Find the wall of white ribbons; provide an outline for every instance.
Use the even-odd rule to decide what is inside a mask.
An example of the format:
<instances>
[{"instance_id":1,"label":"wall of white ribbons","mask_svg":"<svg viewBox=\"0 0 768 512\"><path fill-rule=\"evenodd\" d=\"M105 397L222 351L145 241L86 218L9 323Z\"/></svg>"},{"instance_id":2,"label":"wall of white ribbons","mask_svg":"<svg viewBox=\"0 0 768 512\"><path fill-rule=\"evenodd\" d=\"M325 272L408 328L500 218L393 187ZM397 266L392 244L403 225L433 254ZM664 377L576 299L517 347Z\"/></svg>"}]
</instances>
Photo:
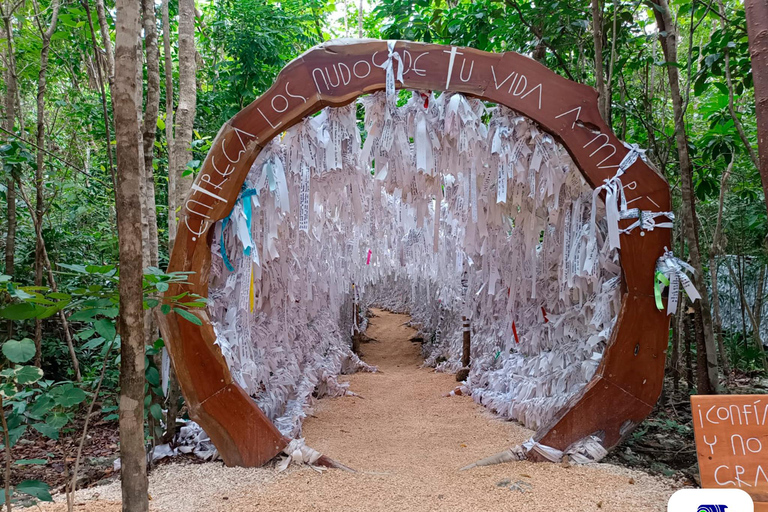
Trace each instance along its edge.
<instances>
[{"instance_id":1,"label":"wall of white ribbons","mask_svg":"<svg viewBox=\"0 0 768 512\"><path fill-rule=\"evenodd\" d=\"M618 253L607 240L605 209L562 147L529 120L504 107L490 106L458 94L416 93L400 108L382 92L360 99L365 115L364 126L358 126L355 105L326 110L297 124L267 146L255 161L231 216L216 226L210 288L210 311L219 344L235 379L287 436L298 436L311 397L350 392L337 378L340 373L372 369L351 352L353 282L364 306L377 305L410 313L423 332L425 363L442 371L456 371L461 365L461 316L472 319L472 365L466 385L475 400L534 429L549 419L594 375L617 316L620 301Z\"/></svg>"}]
</instances>

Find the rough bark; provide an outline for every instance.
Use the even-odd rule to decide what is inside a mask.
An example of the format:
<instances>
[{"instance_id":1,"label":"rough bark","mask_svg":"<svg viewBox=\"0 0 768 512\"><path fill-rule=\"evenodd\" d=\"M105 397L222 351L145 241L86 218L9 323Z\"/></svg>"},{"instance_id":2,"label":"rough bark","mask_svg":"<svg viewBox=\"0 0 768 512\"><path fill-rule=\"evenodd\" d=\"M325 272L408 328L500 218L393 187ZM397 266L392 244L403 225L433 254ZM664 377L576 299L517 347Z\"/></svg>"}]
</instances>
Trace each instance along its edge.
<instances>
[{"instance_id":1,"label":"rough bark","mask_svg":"<svg viewBox=\"0 0 768 512\"><path fill-rule=\"evenodd\" d=\"M145 250L147 258L144 266L158 266L158 241L156 207L153 165L154 153L160 97L160 79L158 37L154 2L150 0L142 0L142 7L147 74L146 97L143 124L143 136L145 197L147 208L147 218L149 246Z\"/></svg>"},{"instance_id":2,"label":"rough bark","mask_svg":"<svg viewBox=\"0 0 768 512\"><path fill-rule=\"evenodd\" d=\"M44 178L45 174L45 153L44 149L46 136L45 127L45 95L47 87L47 71L49 59L51 38L56 29L60 5L59 0L54 0L51 7L51 18L46 29L42 23L42 14L37 1L33 2L35 18L41 37L40 68L38 74L38 83L36 101L37 116L36 125L36 165L34 181L35 185L35 208L32 214L35 218L35 223L42 225L45 212ZM43 280L44 264L43 253L45 249L41 231L38 231L36 239L34 281L35 286L42 286ZM36 350L34 361L35 366L41 366L42 321L36 318L34 339Z\"/></svg>"},{"instance_id":3,"label":"rough bark","mask_svg":"<svg viewBox=\"0 0 768 512\"><path fill-rule=\"evenodd\" d=\"M107 68L107 79L111 91L114 84L115 74L115 57L114 55L106 17L106 11L104 3L104 0L95 0L96 7L101 36L106 58Z\"/></svg>"},{"instance_id":4,"label":"rough bark","mask_svg":"<svg viewBox=\"0 0 768 512\"><path fill-rule=\"evenodd\" d=\"M145 369L141 216L141 192L139 126L137 114L140 102L140 89L136 79L138 71L138 45L140 30L139 16L140 4L138 0L116 0L115 72L113 98L116 133L117 175L116 202L119 248L120 279L119 283L120 311L118 326L121 337L121 357L119 423L122 470L122 499L124 511L144 512L148 510L148 487L144 446L144 373Z\"/></svg>"},{"instance_id":5,"label":"rough bark","mask_svg":"<svg viewBox=\"0 0 768 512\"><path fill-rule=\"evenodd\" d=\"M174 140L174 113L173 109L174 101L173 70L173 63L171 51L171 41L169 11L169 0L162 0L162 7L163 39L166 100L165 111L166 116L165 123L166 146L168 161L168 219L169 253L172 249L176 233L176 205L174 193L176 189L176 175L170 170L175 169L173 156Z\"/></svg>"},{"instance_id":6,"label":"rough bark","mask_svg":"<svg viewBox=\"0 0 768 512\"><path fill-rule=\"evenodd\" d=\"M179 75L179 97L176 115L176 127L173 148L174 157L173 168L169 168L169 175L173 173L174 189L169 191L169 211L173 213L173 223L175 227L177 211L192 184L192 176L182 176L191 157L190 152L193 124L196 111L196 72L194 31L195 15L194 0L179 0L178 47Z\"/></svg>"},{"instance_id":7,"label":"rough bark","mask_svg":"<svg viewBox=\"0 0 768 512\"><path fill-rule=\"evenodd\" d=\"M607 122L609 118L606 109L607 92L605 80L603 60L603 17L602 6L599 0L591 0L591 5L593 32L595 78L596 88L599 94L598 103L598 109L602 118Z\"/></svg>"},{"instance_id":8,"label":"rough bark","mask_svg":"<svg viewBox=\"0 0 768 512\"><path fill-rule=\"evenodd\" d=\"M699 241L693 184L693 169L689 154L682 95L680 89L678 68L676 67L677 57L676 30L667 0L651 0L654 14L659 31L659 39L666 63L675 119L675 138L678 152L681 181L682 209L686 237L691 263L695 271L693 278L694 284L701 294L701 299L693 304L697 315L701 317L701 325L706 364L704 368L698 368L699 372L705 371L710 392L718 392L718 367L716 346L712 326L711 310L707 293ZM699 389L699 394L705 394L706 390Z\"/></svg>"},{"instance_id":9,"label":"rough bark","mask_svg":"<svg viewBox=\"0 0 768 512\"><path fill-rule=\"evenodd\" d=\"M752 64L756 110L758 142L758 151L760 163L760 172L765 198L768 205L768 3L764 0L745 0L744 4L746 16L748 37Z\"/></svg>"}]
</instances>

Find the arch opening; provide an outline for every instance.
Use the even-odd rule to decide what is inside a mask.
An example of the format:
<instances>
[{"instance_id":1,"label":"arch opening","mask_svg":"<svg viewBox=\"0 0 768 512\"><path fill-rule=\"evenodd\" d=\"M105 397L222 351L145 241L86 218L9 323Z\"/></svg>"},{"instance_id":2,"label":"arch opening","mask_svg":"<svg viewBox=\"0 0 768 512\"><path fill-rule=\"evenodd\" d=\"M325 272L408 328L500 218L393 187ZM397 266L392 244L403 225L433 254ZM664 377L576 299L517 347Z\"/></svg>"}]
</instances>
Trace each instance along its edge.
<instances>
[{"instance_id":1,"label":"arch opening","mask_svg":"<svg viewBox=\"0 0 768 512\"><path fill-rule=\"evenodd\" d=\"M530 120L506 108L456 94L434 95L416 91L406 105L389 112L384 92L360 99L365 109L365 144L361 141L355 105L324 109L319 116L306 118L267 145L252 165L232 213L214 228L209 314L233 378L254 400L285 437L297 437L312 397L347 393L336 376L358 370L375 371L351 352L351 339L357 329L352 302L364 310L373 305L410 313L421 328L425 364L453 374L462 367L462 316L474 324L472 366L465 388L479 403L534 430L546 423L594 376L620 309L620 268L617 253L608 243L603 201L596 198L596 225L590 224L593 192L565 150ZM389 148L385 128L395 133Z\"/></svg>"},{"instance_id":2,"label":"arch opening","mask_svg":"<svg viewBox=\"0 0 768 512\"><path fill-rule=\"evenodd\" d=\"M336 253L356 253L358 266L376 270L380 286L350 271L344 287L355 281L365 303L401 300L431 335L446 326L461 312L482 318L469 384L477 398L502 414L538 428L527 454L532 459L548 458L549 448L561 454L584 439L595 439L601 449L613 446L647 415L659 394L668 321L653 303L653 268L670 236L665 230L615 232L632 224L632 218L605 225L602 210L592 224L593 186L606 182L609 192L624 191L624 200L638 208L661 212L668 210L670 190L663 180L617 141L597 115L594 90L568 82L518 54L493 55L469 49L415 43L368 41L326 44L307 53L284 69L274 87L222 128L187 201L170 269L198 271L193 283L168 290L173 294L188 289L213 298L211 313L201 312L202 328L170 316L161 325L192 414L208 432L228 464L260 465L280 451L295 432L303 398L319 382L330 387L345 362L362 363L337 350L329 367L320 360L312 372L295 372L302 383L276 400L263 384L286 368L259 369L243 344L229 343L226 336L254 335L237 314L215 310L223 297L240 304L230 311L264 307L273 283L253 274L255 256L268 261L281 253L283 267L304 256L310 269L313 255L302 251L302 238L318 237L310 217L323 212L320 234L332 238L335 233L322 204L313 203L315 177L281 149L275 134L288 129L285 139L303 155L319 154L300 139L317 121L305 116L326 106L344 106L365 92L388 89L392 98L395 77L402 73L401 87L417 90L445 90L499 103L482 138L470 138L467 122L483 128L481 102L454 93L411 100L413 145L404 142L385 100L367 106L368 137L360 158L374 168L367 195L357 172L357 189L337 182L334 215L370 212L367 224L375 226L375 216L394 217L409 228L390 238L367 232L370 247L362 266L360 238L334 242ZM254 198L265 202L262 230L262 243L248 257L248 287L223 274L235 235L221 237L221 225L254 222ZM352 107L324 111L323 158L343 171L348 151L360 146L343 137L359 133L350 126ZM577 357L546 343L585 323L592 330L581 343ZM513 385L510 376L532 370L537 357L539 377L558 365L568 372L532 386ZM440 103L453 117L440 120L455 148L431 137L429 111ZM296 227L279 249L276 217L295 207ZM287 281L275 280L286 300L281 325L290 331L287 313L296 274ZM575 295L559 285L536 291L539 272L567 285L583 285ZM434 252L435 240L445 245L461 240L429 265L414 265L418 258ZM471 60L469 76L452 71L458 55ZM564 161L573 172L552 178L539 170L557 168ZM467 270L467 286L482 300L464 300L461 275ZM515 168L514 151L531 151L521 159L536 172ZM488 145L487 160L472 168L465 156L477 159L483 145ZM452 179L440 169L462 167L468 179ZM581 324L571 319L565 303L580 305ZM547 253L558 239L572 248L553 256ZM519 309L515 298L532 295L535 305ZM451 353L451 343L428 346L428 351ZM359 69L370 59L371 72L345 74L344 69ZM507 209L518 200L515 215L499 215L498 204ZM581 307L600 296L608 308ZM621 239L621 261L614 243L603 243L602 237ZM328 82L324 69L339 71L339 82ZM522 252L503 249L517 235ZM507 185L504 203L489 199ZM454 307L458 296L475 311ZM508 181L502 185L498 169L511 164L505 173ZM254 347L267 338L257 327ZM261 196L249 191L266 188L274 193ZM506 276L509 297L501 308ZM314 292L297 300L317 302ZM342 333L350 326L337 322L335 330ZM347 292L337 291L339 309ZM329 267L329 278L345 273ZM347 210L337 208L342 200L352 203ZM406 163L417 170L408 174L401 167ZM251 243L245 235L238 238L245 248ZM434 209L435 196L442 196L441 207ZM537 225L536 218L557 219ZM385 259L386 250L401 252ZM644 331L637 329L641 322L650 323ZM423 283L404 290L404 283ZM503 127L514 144L504 140ZM416 109L424 98L421 117Z\"/></svg>"}]
</instances>

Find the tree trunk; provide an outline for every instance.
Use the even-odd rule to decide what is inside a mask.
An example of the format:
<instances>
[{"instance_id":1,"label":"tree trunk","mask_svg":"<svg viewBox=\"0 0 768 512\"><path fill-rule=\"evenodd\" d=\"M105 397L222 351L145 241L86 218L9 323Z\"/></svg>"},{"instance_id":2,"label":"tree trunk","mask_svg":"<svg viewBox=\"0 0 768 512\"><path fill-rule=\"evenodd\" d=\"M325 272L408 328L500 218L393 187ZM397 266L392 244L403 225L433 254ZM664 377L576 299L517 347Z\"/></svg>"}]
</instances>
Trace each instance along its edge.
<instances>
[{"instance_id":1,"label":"tree trunk","mask_svg":"<svg viewBox=\"0 0 768 512\"><path fill-rule=\"evenodd\" d=\"M175 196L177 185L176 173L170 171L175 168L174 149L174 101L173 62L171 50L171 38L169 12L169 0L162 0L163 48L166 98L165 111L165 125L166 147L168 162L168 247L169 253L172 251L177 229L176 218L178 206ZM179 411L179 402L181 394L174 370L171 364L167 402L165 442L170 442L176 435L176 421Z\"/></svg>"},{"instance_id":2,"label":"tree trunk","mask_svg":"<svg viewBox=\"0 0 768 512\"><path fill-rule=\"evenodd\" d=\"M768 204L768 3L764 0L746 0L744 2L753 75L756 110L758 141L758 151L760 163L760 171L766 204Z\"/></svg>"},{"instance_id":3,"label":"tree trunk","mask_svg":"<svg viewBox=\"0 0 768 512\"><path fill-rule=\"evenodd\" d=\"M102 106L102 112L105 128L105 145L108 158L108 164L113 186L116 188L116 179L114 167L114 159L112 151L110 121L106 97L105 84L102 72L101 61L99 58L99 48L96 39L94 27L88 0L82 0L83 7L86 10L91 38L91 43L94 54L94 60L97 78L97 83L100 94Z\"/></svg>"},{"instance_id":4,"label":"tree trunk","mask_svg":"<svg viewBox=\"0 0 768 512\"><path fill-rule=\"evenodd\" d=\"M116 7L115 70L113 98L116 131L117 175L116 202L119 248L120 279L119 283L120 311L118 327L121 338L121 357L119 426L122 469L122 493L123 511L146 512L148 508L148 487L144 446L144 374L145 370L142 249L140 190L142 178L139 174L140 164L139 124L137 114L140 102L140 89L136 79L138 71L138 45L140 30L139 16L140 4L139 0L116 0Z\"/></svg>"},{"instance_id":5,"label":"tree trunk","mask_svg":"<svg viewBox=\"0 0 768 512\"><path fill-rule=\"evenodd\" d=\"M107 79L111 91L114 85L115 75L115 57L113 51L112 44L109 32L109 26L107 22L104 0L95 0L96 7L101 36L106 56L107 68ZM114 103L114 97L112 99Z\"/></svg>"},{"instance_id":6,"label":"tree trunk","mask_svg":"<svg viewBox=\"0 0 768 512\"><path fill-rule=\"evenodd\" d=\"M30 212L35 218L34 222L41 226L44 220L45 208L44 182L45 146L45 96L47 85L47 70L49 58L51 37L56 29L60 5L58 0L53 1L51 19L47 29L43 27L41 20L42 15L37 1L32 2L38 27L40 32L42 45L41 49L36 102L37 115L36 132L36 143L37 147L35 177L35 207L34 212ZM44 243L41 229L37 234L36 239L34 273L34 286L42 286L43 281L44 263L43 255ZM36 318L34 339L36 350L34 365L41 367L42 320Z\"/></svg>"},{"instance_id":7,"label":"tree trunk","mask_svg":"<svg viewBox=\"0 0 768 512\"><path fill-rule=\"evenodd\" d=\"M5 118L2 126L6 131L6 138L14 131L16 113L15 109L18 86L17 80L13 32L11 25L12 10L6 10L0 1L0 14L3 19L3 25L6 42L6 65L5 80L6 84L5 107ZM4 271L6 275L14 277L15 257L15 247L17 220L15 178L11 175L6 183L7 225L4 260ZM13 320L8 320L7 327L7 339L13 338ZM13 8L13 2L10 2L9 8Z\"/></svg>"},{"instance_id":8,"label":"tree trunk","mask_svg":"<svg viewBox=\"0 0 768 512\"><path fill-rule=\"evenodd\" d=\"M174 226L173 235L175 239L176 214L193 182L192 176L182 176L190 159L190 147L192 139L192 132L196 109L196 72L194 31L195 15L194 0L179 0L178 47L179 75L179 98L176 116L176 128L173 146L173 168L168 168L174 182L174 189L169 191L169 211L173 217L172 222Z\"/></svg>"},{"instance_id":9,"label":"tree trunk","mask_svg":"<svg viewBox=\"0 0 768 512\"><path fill-rule=\"evenodd\" d=\"M606 107L608 95L606 87L603 60L603 17L602 6L599 0L591 0L594 51L595 53L594 61L595 65L595 78L596 88L599 94L598 103L598 108L601 116L606 123L610 123Z\"/></svg>"},{"instance_id":10,"label":"tree trunk","mask_svg":"<svg viewBox=\"0 0 768 512\"><path fill-rule=\"evenodd\" d=\"M155 5L153 0L142 0L147 73L147 85L143 124L143 135L145 196L148 216L147 221L149 246L145 251L148 257L145 266L158 266L158 240L153 161L160 99L160 79L158 37L156 25Z\"/></svg>"},{"instance_id":11,"label":"tree trunk","mask_svg":"<svg viewBox=\"0 0 768 512\"><path fill-rule=\"evenodd\" d=\"M695 206L695 196L693 190L693 171L688 149L688 138L686 132L683 104L683 98L680 91L678 70L676 66L677 60L676 32L667 0L651 0L654 13L659 31L659 39L666 62L675 119L675 135L680 165L683 220L691 263L695 271L693 281L702 296L694 305L695 312L701 317L701 325L706 364L704 368L699 368L698 372L706 372L708 385L714 393L718 391L718 368L716 344L713 334L711 312L704 275L698 235L698 225Z\"/></svg>"}]
</instances>

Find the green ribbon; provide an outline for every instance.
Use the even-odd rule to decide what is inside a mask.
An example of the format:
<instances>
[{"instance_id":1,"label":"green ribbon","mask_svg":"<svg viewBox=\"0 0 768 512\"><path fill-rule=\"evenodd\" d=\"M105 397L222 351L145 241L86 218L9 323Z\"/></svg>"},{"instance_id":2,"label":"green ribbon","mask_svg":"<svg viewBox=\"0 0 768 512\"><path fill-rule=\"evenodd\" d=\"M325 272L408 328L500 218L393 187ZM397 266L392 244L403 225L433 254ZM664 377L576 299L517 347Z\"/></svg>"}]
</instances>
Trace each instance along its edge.
<instances>
[{"instance_id":1,"label":"green ribbon","mask_svg":"<svg viewBox=\"0 0 768 512\"><path fill-rule=\"evenodd\" d=\"M669 280L662 272L658 271L655 273L654 288L654 292L657 310L663 310L664 308L662 300L662 292L664 288L670 284Z\"/></svg>"}]
</instances>

